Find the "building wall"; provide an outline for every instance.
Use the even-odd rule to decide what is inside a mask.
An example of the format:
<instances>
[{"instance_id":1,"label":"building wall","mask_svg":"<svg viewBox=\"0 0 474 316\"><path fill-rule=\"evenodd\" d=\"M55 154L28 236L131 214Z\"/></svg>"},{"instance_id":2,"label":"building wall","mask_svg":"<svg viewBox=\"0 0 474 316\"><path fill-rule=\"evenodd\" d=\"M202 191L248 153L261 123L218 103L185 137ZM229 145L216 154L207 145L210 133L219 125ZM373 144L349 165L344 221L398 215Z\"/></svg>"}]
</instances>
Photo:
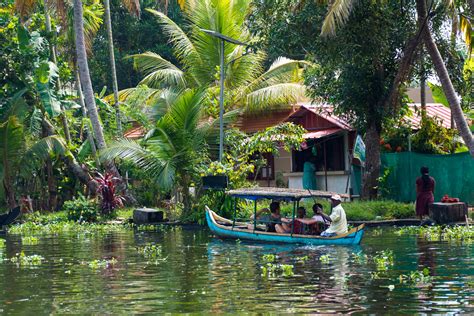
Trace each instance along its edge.
<instances>
[{"instance_id":1,"label":"building wall","mask_svg":"<svg viewBox=\"0 0 474 316\"><path fill-rule=\"evenodd\" d=\"M327 188L326 184L324 172L316 172L316 182L318 190L326 191L330 191L340 193L346 193L346 188L348 177L348 172L344 171L335 171L331 172L328 172L327 179ZM299 172L300 173L293 173L287 174L289 181L289 187L303 189L302 182L303 173ZM349 180L349 189L351 188L351 184Z\"/></svg>"}]
</instances>

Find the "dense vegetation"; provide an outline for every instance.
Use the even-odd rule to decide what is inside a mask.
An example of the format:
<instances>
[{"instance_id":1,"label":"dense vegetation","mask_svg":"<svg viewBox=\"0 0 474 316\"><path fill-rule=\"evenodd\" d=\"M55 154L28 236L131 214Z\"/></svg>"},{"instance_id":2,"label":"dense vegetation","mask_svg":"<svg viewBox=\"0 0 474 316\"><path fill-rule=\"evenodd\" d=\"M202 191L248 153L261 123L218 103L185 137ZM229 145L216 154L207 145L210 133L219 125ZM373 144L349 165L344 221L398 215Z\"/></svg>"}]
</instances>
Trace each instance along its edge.
<instances>
[{"instance_id":1,"label":"dense vegetation","mask_svg":"<svg viewBox=\"0 0 474 316\"><path fill-rule=\"evenodd\" d=\"M469 2L437 2L426 8L426 0L404 2L342 1L329 6L325 1L286 0L282 1L218 0L188 1L120 1L78 0L67 2L7 0L0 5L0 160L1 180L0 199L10 208L19 205L29 210L66 211L70 219L87 222L109 217L124 204L167 207L190 222L201 220L204 203L228 213L230 200L213 193L201 191L201 176L227 174L232 188L253 185L248 177L264 165L263 153L278 154L278 148L299 148L304 130L290 123L277 126L249 136L235 128L241 114L259 115L278 108L284 108L305 97L334 104L338 114L346 116L365 136L367 147L367 171L364 175L364 197L376 199L381 140L403 150L396 141L412 132L397 122L406 109L405 86L431 80L439 84L435 94L452 108L458 132L437 129L433 120L425 117L421 129L413 138L414 148L420 152L441 153L474 149L461 108L468 112L472 107L473 62L470 19L473 14ZM244 46L227 43L224 50L224 115L226 152L221 162L217 162L219 111L220 41L201 30L213 30L248 44ZM360 207L355 202L347 209L352 219L399 218L408 215L405 207L387 202L374 202ZM139 125L142 136L138 140L123 139L123 132ZM466 146L452 144L458 133ZM451 35L444 32L451 25Z\"/></svg>"}]
</instances>

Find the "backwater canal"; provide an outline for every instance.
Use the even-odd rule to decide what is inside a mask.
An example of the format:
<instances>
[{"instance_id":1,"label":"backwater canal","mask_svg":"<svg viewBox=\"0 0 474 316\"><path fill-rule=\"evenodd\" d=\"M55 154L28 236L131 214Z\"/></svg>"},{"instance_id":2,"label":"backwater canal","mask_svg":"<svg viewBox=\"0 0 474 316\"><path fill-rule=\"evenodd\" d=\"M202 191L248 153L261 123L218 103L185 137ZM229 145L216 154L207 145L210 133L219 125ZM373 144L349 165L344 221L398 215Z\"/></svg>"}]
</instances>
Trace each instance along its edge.
<instances>
[{"instance_id":1,"label":"backwater canal","mask_svg":"<svg viewBox=\"0 0 474 316\"><path fill-rule=\"evenodd\" d=\"M332 246L309 246L260 244L216 239L206 228L168 227L157 231L137 231L132 229L100 234L60 234L56 236L40 235L37 241L27 246L21 235L0 236L6 241L0 249L0 313L5 315L22 314L36 315L73 313L112 314L181 312L213 313L266 312L411 314L416 313L474 313L474 245L451 242L430 242L413 235L397 235L394 228L368 229L361 245L356 247ZM285 276L278 273L262 275L262 266L266 265L263 255L276 254L275 264L293 265L293 275ZM40 265L22 265L8 260L23 251L26 256L37 255L44 257ZM146 257L136 247L153 242L162 248L152 257ZM409 274L429 268L429 275L421 281L409 280ZM393 265L386 262L378 266L373 258L381 258L389 250L393 251Z\"/></svg>"}]
</instances>

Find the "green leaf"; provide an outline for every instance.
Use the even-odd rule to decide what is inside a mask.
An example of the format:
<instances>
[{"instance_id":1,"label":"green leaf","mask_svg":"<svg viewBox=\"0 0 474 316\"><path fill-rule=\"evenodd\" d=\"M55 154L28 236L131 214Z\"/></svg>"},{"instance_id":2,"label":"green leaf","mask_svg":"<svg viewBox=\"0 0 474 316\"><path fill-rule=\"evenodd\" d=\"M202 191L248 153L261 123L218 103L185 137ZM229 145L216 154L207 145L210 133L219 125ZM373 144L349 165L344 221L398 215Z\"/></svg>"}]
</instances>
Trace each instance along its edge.
<instances>
[{"instance_id":1,"label":"green leaf","mask_svg":"<svg viewBox=\"0 0 474 316\"><path fill-rule=\"evenodd\" d=\"M22 24L18 24L17 32L19 45L22 50L27 48L28 45L30 40L30 36L28 31Z\"/></svg>"},{"instance_id":2,"label":"green leaf","mask_svg":"<svg viewBox=\"0 0 474 316\"><path fill-rule=\"evenodd\" d=\"M432 92L433 98L436 103L440 103L447 107L449 107L449 104L447 99L441 86L427 82Z\"/></svg>"}]
</instances>

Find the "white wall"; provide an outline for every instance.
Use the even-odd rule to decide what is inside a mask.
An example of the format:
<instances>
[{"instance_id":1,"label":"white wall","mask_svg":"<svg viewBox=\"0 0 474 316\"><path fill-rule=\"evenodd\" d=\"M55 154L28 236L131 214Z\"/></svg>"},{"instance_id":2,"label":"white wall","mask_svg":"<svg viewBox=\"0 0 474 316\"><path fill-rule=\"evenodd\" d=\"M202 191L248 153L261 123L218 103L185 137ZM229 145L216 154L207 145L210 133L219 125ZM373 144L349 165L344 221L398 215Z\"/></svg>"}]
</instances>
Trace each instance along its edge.
<instances>
[{"instance_id":1,"label":"white wall","mask_svg":"<svg viewBox=\"0 0 474 316\"><path fill-rule=\"evenodd\" d=\"M348 176L347 172L339 172L328 172L327 181L327 190L325 184L325 179L324 172L316 172L317 190L330 191L340 193L346 193L346 188ZM303 189L302 182L303 173L298 172L296 173L289 173L285 174L289 180L289 188L298 188ZM349 180L349 189L351 188L351 184Z\"/></svg>"}]
</instances>

